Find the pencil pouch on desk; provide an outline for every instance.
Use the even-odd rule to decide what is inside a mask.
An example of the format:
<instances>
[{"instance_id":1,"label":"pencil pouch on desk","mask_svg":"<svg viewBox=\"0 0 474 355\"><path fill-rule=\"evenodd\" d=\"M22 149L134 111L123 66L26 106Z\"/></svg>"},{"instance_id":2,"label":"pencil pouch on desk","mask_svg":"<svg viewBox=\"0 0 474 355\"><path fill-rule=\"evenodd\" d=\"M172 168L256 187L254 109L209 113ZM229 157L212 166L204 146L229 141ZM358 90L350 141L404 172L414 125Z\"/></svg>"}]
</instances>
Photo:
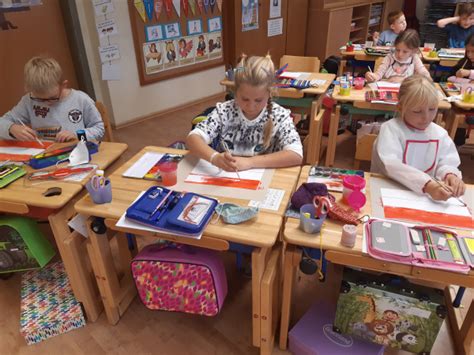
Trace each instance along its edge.
<instances>
[{"instance_id":1,"label":"pencil pouch on desk","mask_svg":"<svg viewBox=\"0 0 474 355\"><path fill-rule=\"evenodd\" d=\"M0 167L0 188L6 187L8 185L26 174L26 170L21 166L19 166L12 164L8 164Z\"/></svg>"},{"instance_id":2,"label":"pencil pouch on desk","mask_svg":"<svg viewBox=\"0 0 474 355\"><path fill-rule=\"evenodd\" d=\"M162 231L179 235L189 235L193 236L200 235L209 221L218 203L216 199L192 193L183 193L158 186L154 186L149 189L136 201L127 209L126 217L137 222L151 226Z\"/></svg>"},{"instance_id":3,"label":"pencil pouch on desk","mask_svg":"<svg viewBox=\"0 0 474 355\"><path fill-rule=\"evenodd\" d=\"M473 265L467 253L466 248L456 233L447 229L431 226L426 226L408 225L404 223L394 221L371 219L364 225L364 236L367 247L368 254L374 258L389 261L423 267L441 269L464 273L468 273Z\"/></svg>"},{"instance_id":4,"label":"pencil pouch on desk","mask_svg":"<svg viewBox=\"0 0 474 355\"><path fill-rule=\"evenodd\" d=\"M71 152L76 146L75 144L69 146L47 151L40 154L34 156L29 160L28 164L34 169L40 169L48 167L56 164L60 161L66 161L68 158ZM88 141L86 144L89 154L89 156L98 152L99 150L99 145L96 143Z\"/></svg>"}]
</instances>

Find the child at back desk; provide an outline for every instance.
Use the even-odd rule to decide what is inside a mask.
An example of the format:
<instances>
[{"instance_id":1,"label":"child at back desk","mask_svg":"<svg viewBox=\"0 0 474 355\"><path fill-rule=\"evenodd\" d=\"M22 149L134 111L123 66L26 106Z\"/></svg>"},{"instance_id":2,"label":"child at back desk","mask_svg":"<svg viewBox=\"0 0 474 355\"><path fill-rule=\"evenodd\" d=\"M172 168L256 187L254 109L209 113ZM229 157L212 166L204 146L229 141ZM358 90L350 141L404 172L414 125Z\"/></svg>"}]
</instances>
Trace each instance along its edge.
<instances>
[{"instance_id":1,"label":"child at back desk","mask_svg":"<svg viewBox=\"0 0 474 355\"><path fill-rule=\"evenodd\" d=\"M451 80L451 76L449 79L451 81L464 81L469 82L469 80L474 80L474 33L467 37L465 44L465 57L459 60L457 64L452 68L452 74L456 77Z\"/></svg>"},{"instance_id":2,"label":"child at back desk","mask_svg":"<svg viewBox=\"0 0 474 355\"><path fill-rule=\"evenodd\" d=\"M38 137L44 139L50 139L60 142L70 141L76 139L76 130L85 130L87 140L100 140L105 133L103 121L92 99L85 92L67 88L67 80L63 80L61 67L54 58L34 57L27 62L24 68L25 89L30 92L23 96L20 101L15 107L0 118L0 139L13 139L33 141Z\"/></svg>"},{"instance_id":3,"label":"child at back desk","mask_svg":"<svg viewBox=\"0 0 474 355\"><path fill-rule=\"evenodd\" d=\"M395 41L395 52L387 55L375 73L369 72L366 73L366 81L371 82L385 80L396 82L402 82L405 78L415 74L420 74L429 78L430 74L423 64L419 56L419 51L420 41L417 31L409 29L399 34Z\"/></svg>"},{"instance_id":4,"label":"child at back desk","mask_svg":"<svg viewBox=\"0 0 474 355\"><path fill-rule=\"evenodd\" d=\"M448 36L448 44L450 48L464 48L465 41L468 36L474 32L474 7L469 3L465 3L463 4L459 4L458 16L441 19L437 21L437 26L441 28L446 28Z\"/></svg>"},{"instance_id":5,"label":"child at back desk","mask_svg":"<svg viewBox=\"0 0 474 355\"><path fill-rule=\"evenodd\" d=\"M435 200L446 200L452 196L457 197L463 195L465 190L461 172L458 168L460 160L456 147L445 129L432 122L437 113L438 101L437 91L432 82L424 76L415 75L404 80L399 90L399 103L398 108L401 116L392 119L382 125L380 132L374 144L371 167L372 172L383 174L397 181L413 191L421 194L425 193ZM441 180L443 187L432 179Z\"/></svg>"},{"instance_id":6,"label":"child at back desk","mask_svg":"<svg viewBox=\"0 0 474 355\"><path fill-rule=\"evenodd\" d=\"M393 45L398 35L402 32L406 30L407 24L404 13L401 11L395 11L389 13L387 18L390 28L384 31L380 34L376 31L373 36L374 43L378 46L389 46Z\"/></svg>"},{"instance_id":7,"label":"child at back desk","mask_svg":"<svg viewBox=\"0 0 474 355\"><path fill-rule=\"evenodd\" d=\"M236 69L235 76L235 99L217 104L215 110L211 112L207 120L201 122L191 131L186 140L186 146L190 149L191 153L226 171L237 171L255 168L274 168L301 165L303 155L301 142L290 115L290 111L271 101L271 90L275 82L275 70L270 55L264 57L243 57ZM216 137L220 143L217 152L208 146ZM227 145L230 152L226 152Z\"/></svg>"}]
</instances>

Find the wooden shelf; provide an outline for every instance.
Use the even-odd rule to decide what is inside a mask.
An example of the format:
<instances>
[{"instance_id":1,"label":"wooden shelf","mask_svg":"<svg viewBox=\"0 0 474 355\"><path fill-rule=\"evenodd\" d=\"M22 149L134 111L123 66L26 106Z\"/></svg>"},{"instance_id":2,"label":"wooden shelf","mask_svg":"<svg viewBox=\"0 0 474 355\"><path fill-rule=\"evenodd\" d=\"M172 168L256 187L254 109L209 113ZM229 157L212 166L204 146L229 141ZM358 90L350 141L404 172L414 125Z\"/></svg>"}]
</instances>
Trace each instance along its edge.
<instances>
[{"instance_id":1,"label":"wooden shelf","mask_svg":"<svg viewBox=\"0 0 474 355\"><path fill-rule=\"evenodd\" d=\"M360 30L362 30L365 28L363 27L356 27L350 30L351 33L356 32Z\"/></svg>"},{"instance_id":2,"label":"wooden shelf","mask_svg":"<svg viewBox=\"0 0 474 355\"><path fill-rule=\"evenodd\" d=\"M380 25L380 23L375 24L369 25L369 27L381 26Z\"/></svg>"},{"instance_id":3,"label":"wooden shelf","mask_svg":"<svg viewBox=\"0 0 474 355\"><path fill-rule=\"evenodd\" d=\"M364 16L360 16L352 18L352 21L356 21L361 20L367 18Z\"/></svg>"},{"instance_id":4,"label":"wooden shelf","mask_svg":"<svg viewBox=\"0 0 474 355\"><path fill-rule=\"evenodd\" d=\"M350 38L350 41L354 43L354 42L363 41L365 42L365 39L362 37L353 37L355 38Z\"/></svg>"}]
</instances>

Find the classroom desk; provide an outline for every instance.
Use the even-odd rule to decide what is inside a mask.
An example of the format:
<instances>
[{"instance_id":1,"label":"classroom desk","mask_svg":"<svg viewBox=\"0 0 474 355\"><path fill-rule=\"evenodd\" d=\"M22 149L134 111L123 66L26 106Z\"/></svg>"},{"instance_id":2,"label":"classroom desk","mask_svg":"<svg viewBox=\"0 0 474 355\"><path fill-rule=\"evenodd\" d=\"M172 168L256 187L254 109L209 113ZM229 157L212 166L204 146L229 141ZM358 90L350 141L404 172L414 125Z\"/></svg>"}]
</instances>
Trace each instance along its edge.
<instances>
[{"instance_id":1,"label":"classroom desk","mask_svg":"<svg viewBox=\"0 0 474 355\"><path fill-rule=\"evenodd\" d=\"M343 223L327 219L323 225L322 236L322 248L325 252L325 258L333 264L360 268L379 272L395 274L412 279L440 283L447 285L456 285L474 288L474 273L473 269L469 274L461 274L448 271L424 268L374 259L367 255L362 253L362 225L358 225L358 234L354 248L348 248L340 245L341 232ZM320 235L309 235L299 229L299 219L288 218L284 227L284 262L282 312L280 330L280 348L286 350L290 313L293 283L295 273L301 259L301 251L298 247L320 248ZM458 327L458 313L452 306L452 290L447 286L445 290L446 302L456 345L463 354L470 354L471 343L474 338L474 299L471 303L463 323ZM369 182L366 186L367 203L359 215L371 214L370 185ZM307 181L310 166L304 166L301 172L298 185ZM338 201L343 194L335 193ZM367 172L366 179L370 176ZM474 188L471 184L468 188Z\"/></svg>"},{"instance_id":2,"label":"classroom desk","mask_svg":"<svg viewBox=\"0 0 474 355\"><path fill-rule=\"evenodd\" d=\"M456 65L457 63L461 58L446 58L440 57L437 55L434 57L430 57L429 54L431 52L421 50L422 58L423 62L430 63L434 63L447 67L452 67Z\"/></svg>"},{"instance_id":3,"label":"classroom desk","mask_svg":"<svg viewBox=\"0 0 474 355\"><path fill-rule=\"evenodd\" d=\"M254 247L252 254L252 301L253 345L269 351L273 343L273 339L268 338L269 334L261 332L260 307L261 309L260 284L273 246L278 238L284 212L299 175L300 167L280 169L275 170L270 186L271 188L284 189L285 193L279 210L277 212L261 210L257 218L238 225L224 224L221 219L215 224L211 223L207 226L201 239L197 240L169 235L157 232L149 232L117 227L116 223L140 192L156 184L156 182L139 179L122 178L122 173L127 169L146 152L177 153L186 154L186 151L167 148L153 147L145 147L137 154L110 176L112 187L113 200L110 204L98 205L94 204L88 195L83 198L74 206L79 213L90 216L89 221L94 217L105 218L105 223L109 230L174 241L181 243L200 246L220 251L229 250L229 241ZM136 293L135 286L129 271L121 277L115 269L108 237L91 231L89 222L89 242L87 246L92 265L93 271L96 277L109 323L116 324L131 303ZM119 246L120 264L128 271L132 256L127 247L126 238L116 238ZM221 202L233 202L246 206L249 201L236 198L227 198L216 196Z\"/></svg>"},{"instance_id":4,"label":"classroom desk","mask_svg":"<svg viewBox=\"0 0 474 355\"><path fill-rule=\"evenodd\" d=\"M71 283L72 288L78 301L83 303L87 319L93 321L97 319L102 309L101 303L97 296L95 283L87 272L87 267L83 265L79 269L73 261L72 253L76 253L73 247L78 245L83 237L77 235L77 232L71 233L67 223L75 214L73 206L81 195L84 186L87 181L87 178L80 182L50 181L40 182L30 186L25 184L25 178L21 178L0 190L0 212L24 215L31 215L38 208L51 210L48 219L61 256ZM97 164L99 169L106 169L116 160L120 157L127 148L126 144L121 143L101 142L98 153L92 155L91 164ZM46 197L42 194L50 187L59 187L63 190L59 196ZM27 166L28 173L35 170Z\"/></svg>"},{"instance_id":5,"label":"classroom desk","mask_svg":"<svg viewBox=\"0 0 474 355\"><path fill-rule=\"evenodd\" d=\"M338 103L352 103L355 107L365 109L371 109L381 111L386 111L391 112L396 111L396 105L376 103L370 103L365 100L365 95L367 91L372 90L366 86L361 90L357 90L352 88L349 96L343 96L338 93L340 88L337 84L334 89L332 96ZM328 138L328 142L325 165L329 167L334 165L337 140L337 133L340 117L340 105L337 105L334 112L332 113L330 122ZM451 104L444 100L440 99L438 109L441 110L446 111L451 108ZM446 97L439 84L435 84L442 97Z\"/></svg>"},{"instance_id":6,"label":"classroom desk","mask_svg":"<svg viewBox=\"0 0 474 355\"><path fill-rule=\"evenodd\" d=\"M384 56L380 56L370 55L366 54L364 50L362 50L346 51L345 49L340 51L341 57L345 60L349 59L353 59L359 61L372 61L374 62L379 58Z\"/></svg>"},{"instance_id":7,"label":"classroom desk","mask_svg":"<svg viewBox=\"0 0 474 355\"><path fill-rule=\"evenodd\" d=\"M460 122L462 122L468 112L467 111L474 110L474 103L467 103L459 100L457 101L453 101L452 103L454 107L453 114L454 115L450 116L448 122L446 122L447 126L446 127L448 131L451 138L454 139L456 131L459 126ZM452 96L459 95L459 92L453 92L445 91L446 96Z\"/></svg>"}]
</instances>

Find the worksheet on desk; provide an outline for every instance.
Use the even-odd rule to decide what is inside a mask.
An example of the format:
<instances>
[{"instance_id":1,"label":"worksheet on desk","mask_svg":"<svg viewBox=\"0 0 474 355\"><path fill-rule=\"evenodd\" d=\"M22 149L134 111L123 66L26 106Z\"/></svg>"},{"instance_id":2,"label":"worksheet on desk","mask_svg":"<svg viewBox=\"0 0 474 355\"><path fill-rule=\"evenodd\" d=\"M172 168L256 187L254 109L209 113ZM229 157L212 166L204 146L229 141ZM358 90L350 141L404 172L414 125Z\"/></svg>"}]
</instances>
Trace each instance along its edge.
<instances>
[{"instance_id":1,"label":"worksheet on desk","mask_svg":"<svg viewBox=\"0 0 474 355\"><path fill-rule=\"evenodd\" d=\"M234 187L250 189L255 190L259 188L265 169L252 169L244 171L234 172L227 172L217 167L205 160L201 159L195 166L185 180L185 182L212 185Z\"/></svg>"}]
</instances>

